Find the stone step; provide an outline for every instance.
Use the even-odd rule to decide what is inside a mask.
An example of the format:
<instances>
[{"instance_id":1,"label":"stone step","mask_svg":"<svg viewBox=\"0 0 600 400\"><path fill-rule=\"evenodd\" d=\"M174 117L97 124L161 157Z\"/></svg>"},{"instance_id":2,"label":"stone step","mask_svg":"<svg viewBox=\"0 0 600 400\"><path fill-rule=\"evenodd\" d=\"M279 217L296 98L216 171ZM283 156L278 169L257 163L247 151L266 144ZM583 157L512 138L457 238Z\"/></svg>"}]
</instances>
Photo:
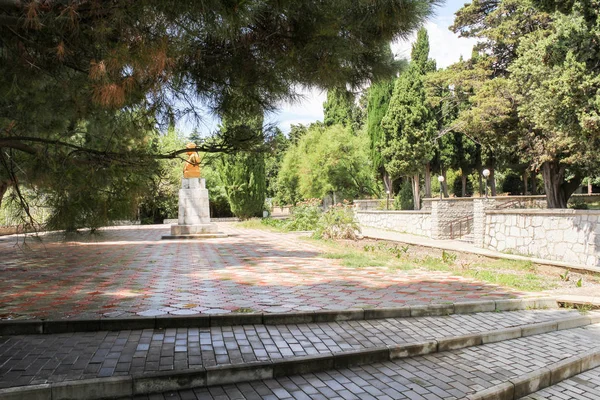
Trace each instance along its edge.
<instances>
[{"instance_id":1,"label":"stone step","mask_svg":"<svg viewBox=\"0 0 600 400\"><path fill-rule=\"evenodd\" d=\"M377 319L402 317L437 316L492 311L513 311L518 310L559 308L555 297L533 297L525 298L469 301L406 305L393 308L352 309L348 310L272 313L253 313L205 314L188 316L170 316L119 318L110 317L90 319L28 320L0 321L0 336L27 334L49 334L79 332L113 331L139 329L198 328L262 324L268 325Z\"/></svg>"},{"instance_id":2,"label":"stone step","mask_svg":"<svg viewBox=\"0 0 600 400\"><path fill-rule=\"evenodd\" d=\"M0 386L0 398L19 398L25 390L35 390L40 393L52 393L52 399L68 398L67 393L76 393L73 398L101 398L108 393L113 397L134 393L151 393L163 390L225 384L292 374L320 371L443 351L532 335L600 322L600 312L582 316L577 311L551 309L425 317L277 325L250 325L230 327L195 328L12 336L0 337Z\"/></svg>"},{"instance_id":3,"label":"stone step","mask_svg":"<svg viewBox=\"0 0 600 400\"><path fill-rule=\"evenodd\" d=\"M562 400L566 399L579 400L585 400L600 399L600 366L572 377L561 382L543 389L532 394L521 398L521 400Z\"/></svg>"},{"instance_id":4,"label":"stone step","mask_svg":"<svg viewBox=\"0 0 600 400\"><path fill-rule=\"evenodd\" d=\"M151 395L143 394L133 396L134 400L187 399L219 400L224 399L357 399L398 400L402 399L437 400L465 399L469 400L566 399L598 399L600 352L600 323L586 327L548 333L439 353L344 368L335 368L329 371L285 376L240 383L208 387L197 387L184 390L163 392ZM554 396L558 391L562 392L560 396Z\"/></svg>"}]
</instances>

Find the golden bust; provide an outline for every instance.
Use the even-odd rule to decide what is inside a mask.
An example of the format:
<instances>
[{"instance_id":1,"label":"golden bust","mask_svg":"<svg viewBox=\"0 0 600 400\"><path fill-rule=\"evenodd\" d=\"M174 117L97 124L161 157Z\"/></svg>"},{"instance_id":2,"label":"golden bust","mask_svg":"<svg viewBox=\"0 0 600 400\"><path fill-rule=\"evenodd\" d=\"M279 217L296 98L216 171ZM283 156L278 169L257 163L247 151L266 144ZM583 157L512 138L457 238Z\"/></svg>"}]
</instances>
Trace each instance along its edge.
<instances>
[{"instance_id":1,"label":"golden bust","mask_svg":"<svg viewBox=\"0 0 600 400\"><path fill-rule=\"evenodd\" d=\"M187 143L186 148L190 150L187 151L188 157L184 165L183 174L184 178L200 178L200 158L196 150L196 143Z\"/></svg>"}]
</instances>

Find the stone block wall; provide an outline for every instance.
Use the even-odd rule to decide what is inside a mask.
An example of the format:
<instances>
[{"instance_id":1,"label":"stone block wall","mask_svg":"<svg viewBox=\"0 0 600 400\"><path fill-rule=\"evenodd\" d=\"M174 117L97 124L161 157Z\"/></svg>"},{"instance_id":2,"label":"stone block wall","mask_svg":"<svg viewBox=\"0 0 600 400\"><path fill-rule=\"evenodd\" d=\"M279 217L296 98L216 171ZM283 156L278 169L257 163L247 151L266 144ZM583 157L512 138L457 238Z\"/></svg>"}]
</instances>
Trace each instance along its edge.
<instances>
[{"instance_id":1,"label":"stone block wall","mask_svg":"<svg viewBox=\"0 0 600 400\"><path fill-rule=\"evenodd\" d=\"M362 210L375 210L380 209L380 205L384 204L384 208L386 203L386 199L370 199L368 200L354 200L353 203L355 210L359 211ZM390 207L392 206L394 199L390 197Z\"/></svg>"},{"instance_id":2,"label":"stone block wall","mask_svg":"<svg viewBox=\"0 0 600 400\"><path fill-rule=\"evenodd\" d=\"M483 237L483 246L490 249L499 251L519 254L589 266L600 266L600 210L571 210L567 209L553 210L489 210L485 212L485 231Z\"/></svg>"},{"instance_id":3,"label":"stone block wall","mask_svg":"<svg viewBox=\"0 0 600 400\"><path fill-rule=\"evenodd\" d=\"M355 216L357 221L361 227L370 227L395 231L429 237L431 232L431 213L426 211L356 211Z\"/></svg>"},{"instance_id":4,"label":"stone block wall","mask_svg":"<svg viewBox=\"0 0 600 400\"><path fill-rule=\"evenodd\" d=\"M473 214L473 199L457 198L459 199L431 199L431 237L435 239L451 239L454 230L459 228L461 219L465 224L469 222L465 220Z\"/></svg>"}]
</instances>

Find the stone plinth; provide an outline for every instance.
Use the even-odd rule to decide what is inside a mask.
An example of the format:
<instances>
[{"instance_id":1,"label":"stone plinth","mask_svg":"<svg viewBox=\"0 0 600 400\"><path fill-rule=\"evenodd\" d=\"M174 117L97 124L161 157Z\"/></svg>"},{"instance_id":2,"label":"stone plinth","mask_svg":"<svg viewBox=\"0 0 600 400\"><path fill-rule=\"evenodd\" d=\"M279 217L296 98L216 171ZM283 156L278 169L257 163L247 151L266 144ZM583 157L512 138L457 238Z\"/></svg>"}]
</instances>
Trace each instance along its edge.
<instances>
[{"instance_id":1,"label":"stone plinth","mask_svg":"<svg viewBox=\"0 0 600 400\"><path fill-rule=\"evenodd\" d=\"M178 225L171 225L171 235L162 237L165 239L202 238L225 237L228 235L218 232L217 224L211 223L210 218L208 191L205 186L205 179L191 178L182 178L182 187L179 191Z\"/></svg>"}]
</instances>

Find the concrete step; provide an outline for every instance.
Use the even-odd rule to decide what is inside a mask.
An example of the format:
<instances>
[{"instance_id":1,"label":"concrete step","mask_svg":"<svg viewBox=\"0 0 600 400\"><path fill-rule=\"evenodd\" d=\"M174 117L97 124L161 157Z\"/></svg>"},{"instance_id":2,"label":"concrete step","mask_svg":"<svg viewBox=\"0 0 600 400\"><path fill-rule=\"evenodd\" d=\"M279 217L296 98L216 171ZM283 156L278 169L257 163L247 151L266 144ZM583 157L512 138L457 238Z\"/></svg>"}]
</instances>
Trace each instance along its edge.
<instances>
[{"instance_id":1,"label":"concrete step","mask_svg":"<svg viewBox=\"0 0 600 400\"><path fill-rule=\"evenodd\" d=\"M388 400L395 399L443 400L464 399L470 400L563 399L598 399L599 372L597 368L600 364L600 323L586 327L553 332L439 353L345 368L337 368L324 372L300 374L241 383L164 392L151 395L142 394L133 396L135 400L164 399L320 399L366 399ZM583 380L589 387L585 389L580 388ZM559 396L551 397L558 390L564 392Z\"/></svg>"},{"instance_id":2,"label":"concrete step","mask_svg":"<svg viewBox=\"0 0 600 400\"><path fill-rule=\"evenodd\" d=\"M52 394L52 399L116 397L133 393L143 394L178 389L219 385L303 373L314 372L445 351L586 325L600 321L600 312L582 316L575 310L548 309L449 315L444 316L276 325L252 325L225 327L172 329L12 336L0 337L0 383L5 389L0 390L0 399L20 398L26 390Z\"/></svg>"},{"instance_id":3,"label":"concrete step","mask_svg":"<svg viewBox=\"0 0 600 400\"><path fill-rule=\"evenodd\" d=\"M585 400L600 399L600 366L572 377L561 382L536 392L532 394L521 398L521 400L563 400L567 399L578 400Z\"/></svg>"}]
</instances>

